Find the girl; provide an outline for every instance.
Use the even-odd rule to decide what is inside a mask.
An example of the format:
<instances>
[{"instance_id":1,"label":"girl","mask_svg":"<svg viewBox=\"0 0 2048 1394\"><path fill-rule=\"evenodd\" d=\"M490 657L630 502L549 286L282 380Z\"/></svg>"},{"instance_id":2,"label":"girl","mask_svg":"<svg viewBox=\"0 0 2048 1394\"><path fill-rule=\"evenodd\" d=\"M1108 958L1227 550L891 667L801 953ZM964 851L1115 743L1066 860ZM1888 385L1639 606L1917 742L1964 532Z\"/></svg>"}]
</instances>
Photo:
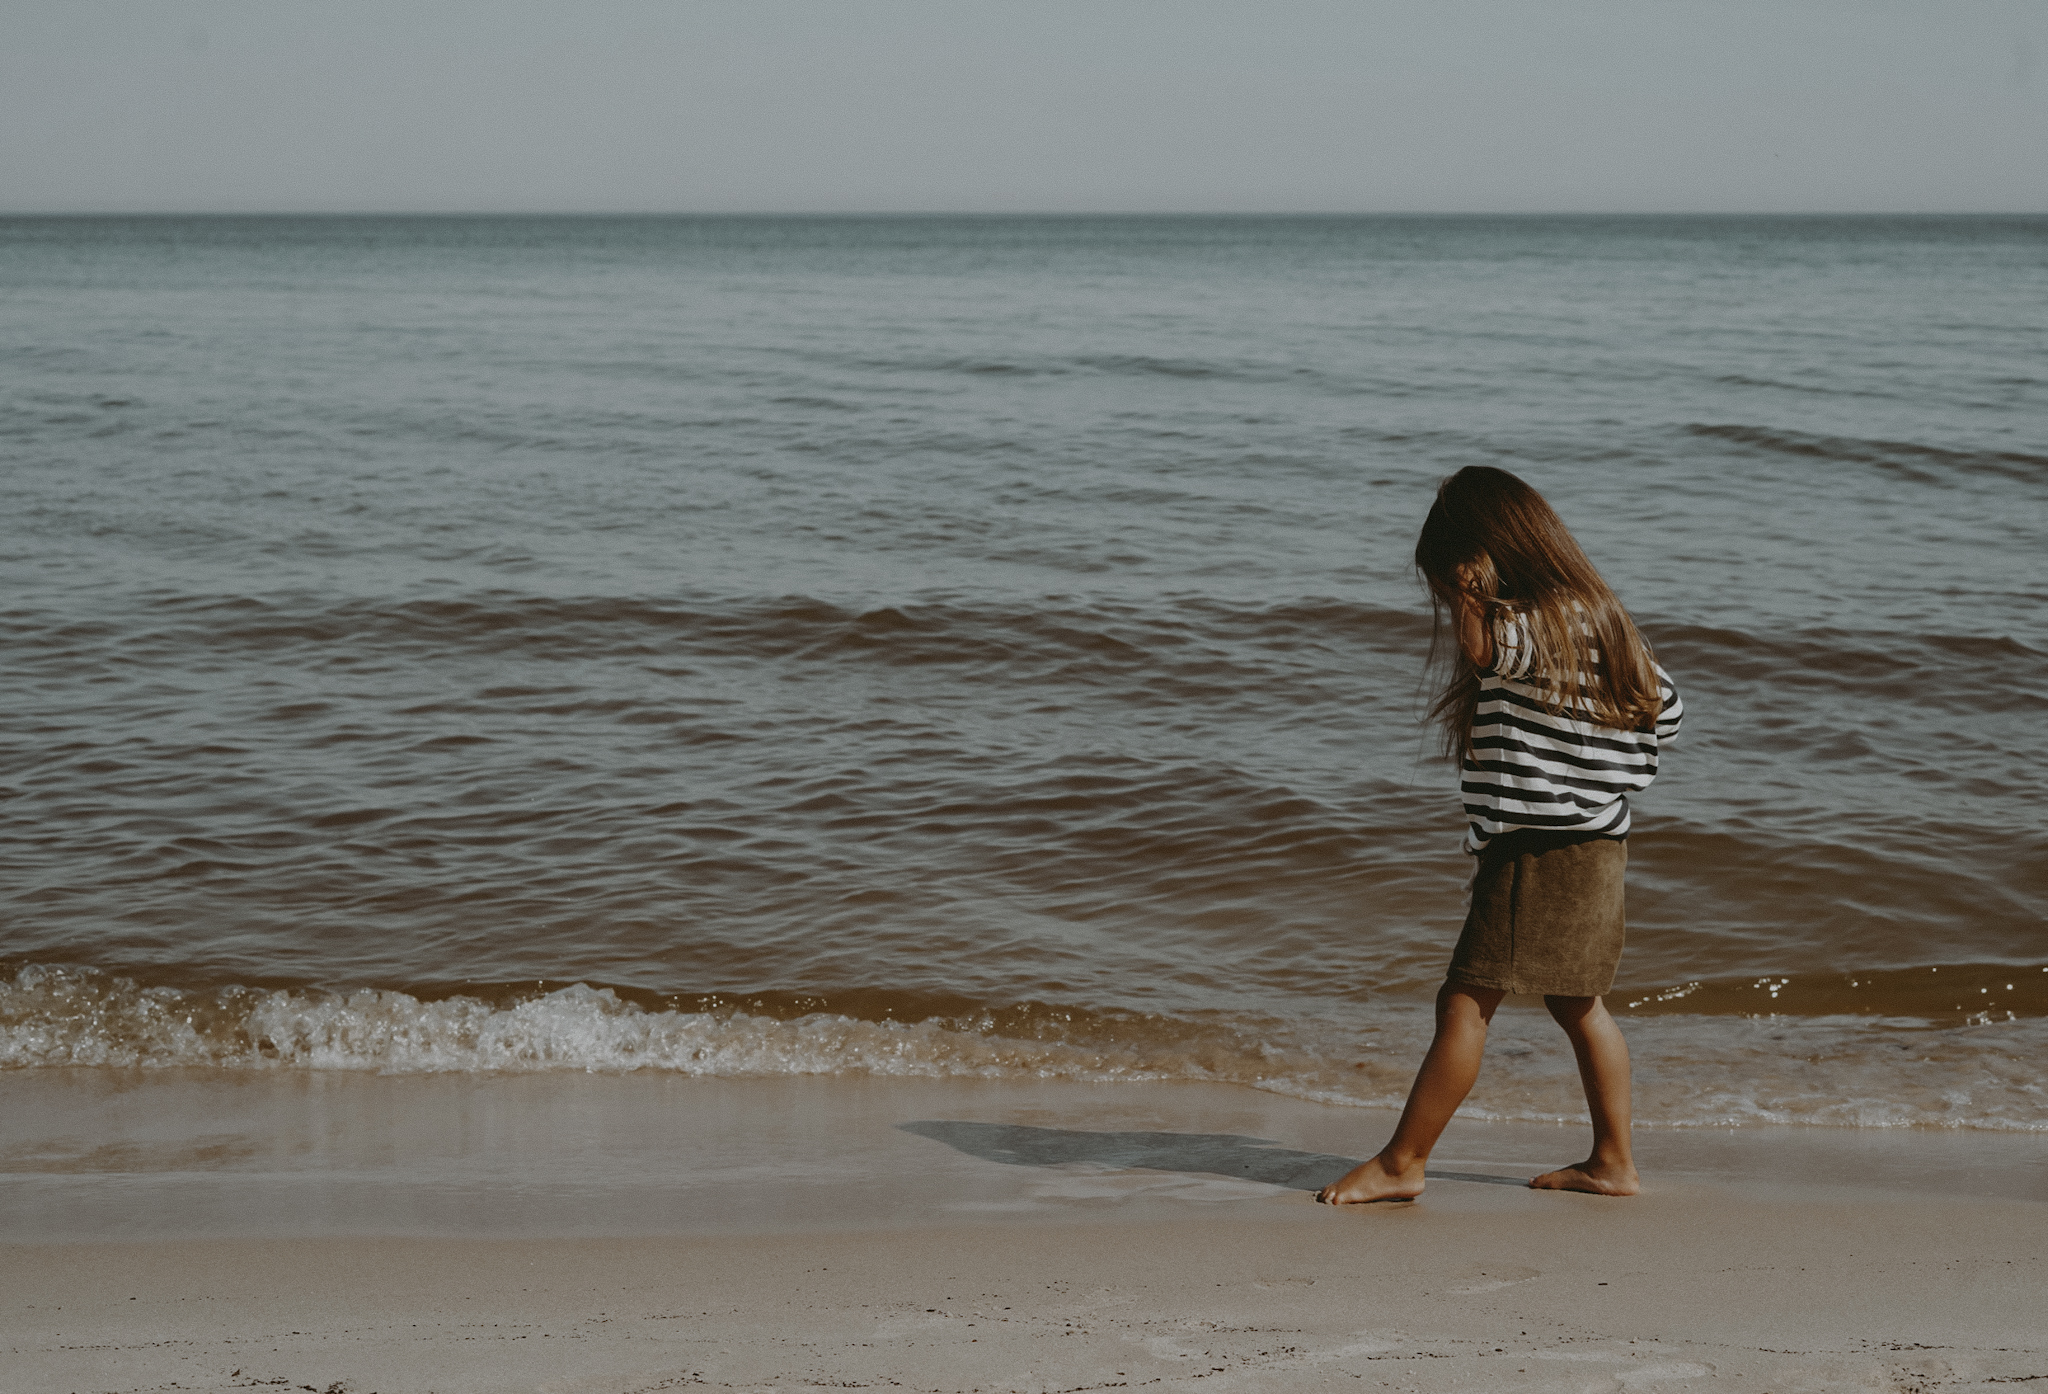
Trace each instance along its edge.
<instances>
[{"instance_id":1,"label":"girl","mask_svg":"<svg viewBox=\"0 0 2048 1394\"><path fill-rule=\"evenodd\" d=\"M1478 858L1468 915L1436 1002L1436 1031L1393 1137L1381 1152L1318 1193L1329 1204L1413 1198L1423 1192L1429 1152L1476 1080L1490 1018L1507 993L1540 993L1574 1048L1593 1124L1593 1149L1586 1161L1532 1178L1530 1186L1630 1196L1641 1187L1631 1156L1629 1059L1624 1039L1600 1000L1611 987L1624 939L1623 893L1629 793L1648 787L1657 772L1660 744L1676 736L1683 712L1677 693L1622 607L1545 499L1519 478L1498 468L1468 467L1443 481L1418 541L1414 560L1432 595L1437 624L1432 660L1448 657L1449 678L1429 713L1442 727L1446 754L1461 761L1467 849Z\"/></svg>"}]
</instances>

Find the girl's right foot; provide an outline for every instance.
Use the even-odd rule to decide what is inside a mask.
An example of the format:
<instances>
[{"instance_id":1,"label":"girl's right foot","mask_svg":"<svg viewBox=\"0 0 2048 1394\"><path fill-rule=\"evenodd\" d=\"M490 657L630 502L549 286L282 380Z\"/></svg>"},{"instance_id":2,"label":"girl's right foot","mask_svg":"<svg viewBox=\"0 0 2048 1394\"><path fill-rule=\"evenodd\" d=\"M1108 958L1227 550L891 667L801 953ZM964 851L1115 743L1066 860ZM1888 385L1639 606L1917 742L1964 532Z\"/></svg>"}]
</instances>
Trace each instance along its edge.
<instances>
[{"instance_id":1,"label":"girl's right foot","mask_svg":"<svg viewBox=\"0 0 2048 1394\"><path fill-rule=\"evenodd\" d=\"M1319 1191L1316 1198L1321 1203L1336 1205L1398 1200L1411 1200L1421 1195L1425 1187L1424 1166L1420 1161L1398 1171L1389 1168L1376 1156L1355 1168L1337 1181Z\"/></svg>"}]
</instances>

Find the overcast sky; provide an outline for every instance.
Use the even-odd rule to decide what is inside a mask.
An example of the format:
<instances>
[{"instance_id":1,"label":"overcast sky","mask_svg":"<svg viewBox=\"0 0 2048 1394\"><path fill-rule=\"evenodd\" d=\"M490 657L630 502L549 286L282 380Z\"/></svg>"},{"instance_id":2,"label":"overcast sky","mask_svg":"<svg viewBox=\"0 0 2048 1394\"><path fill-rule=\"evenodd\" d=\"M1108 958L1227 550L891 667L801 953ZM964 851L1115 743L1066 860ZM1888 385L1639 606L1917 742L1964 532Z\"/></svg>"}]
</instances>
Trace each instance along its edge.
<instances>
[{"instance_id":1,"label":"overcast sky","mask_svg":"<svg viewBox=\"0 0 2048 1394\"><path fill-rule=\"evenodd\" d=\"M1187 0L91 0L0 0L0 211L492 210L820 211L2048 211L2048 0Z\"/></svg>"}]
</instances>

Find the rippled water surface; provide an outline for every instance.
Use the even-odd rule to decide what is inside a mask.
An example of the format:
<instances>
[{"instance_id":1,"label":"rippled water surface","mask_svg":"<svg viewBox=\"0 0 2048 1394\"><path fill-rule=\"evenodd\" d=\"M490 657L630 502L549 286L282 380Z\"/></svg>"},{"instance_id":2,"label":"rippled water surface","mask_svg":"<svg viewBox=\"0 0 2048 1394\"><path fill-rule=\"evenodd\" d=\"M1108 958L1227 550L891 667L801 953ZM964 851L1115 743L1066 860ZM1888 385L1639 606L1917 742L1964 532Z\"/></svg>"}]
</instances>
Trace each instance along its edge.
<instances>
[{"instance_id":1,"label":"rippled water surface","mask_svg":"<svg viewBox=\"0 0 2048 1394\"><path fill-rule=\"evenodd\" d=\"M1356 1103L1399 1099L1463 908L1457 798L1415 722L1430 620L1407 558L1436 479L1471 462L1510 467L1547 492L1631 607L1687 697L1688 721L1631 839L1630 944L1619 983L1650 1122L1794 1120L2048 1128L2048 888L2036 749L2047 692L2048 219L0 219L5 715L0 761L0 1060L411 1069L625 1068L1223 1078ZM1575 1116L1570 1059L1541 1013L1509 1014L1474 1107L1501 1116Z\"/></svg>"}]
</instances>

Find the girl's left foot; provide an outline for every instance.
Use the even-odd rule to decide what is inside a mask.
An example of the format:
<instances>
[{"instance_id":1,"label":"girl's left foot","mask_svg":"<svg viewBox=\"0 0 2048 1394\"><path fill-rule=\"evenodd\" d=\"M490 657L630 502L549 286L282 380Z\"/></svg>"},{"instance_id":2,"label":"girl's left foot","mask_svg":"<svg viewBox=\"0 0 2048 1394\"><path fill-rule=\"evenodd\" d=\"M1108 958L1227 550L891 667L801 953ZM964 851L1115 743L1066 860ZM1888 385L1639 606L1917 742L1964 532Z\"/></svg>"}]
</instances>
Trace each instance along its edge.
<instances>
[{"instance_id":1,"label":"girl's left foot","mask_svg":"<svg viewBox=\"0 0 2048 1394\"><path fill-rule=\"evenodd\" d=\"M1327 1205L1360 1204L1382 1201L1412 1200L1421 1195L1425 1187L1423 1164L1419 1161L1402 1170L1391 1169L1377 1155L1317 1193L1317 1200Z\"/></svg>"},{"instance_id":2,"label":"girl's left foot","mask_svg":"<svg viewBox=\"0 0 2048 1394\"><path fill-rule=\"evenodd\" d=\"M1568 1190L1615 1196L1628 1196L1638 1194L1641 1188L1639 1175L1632 1165L1615 1165L1590 1159L1585 1162L1536 1176L1528 1183L1531 1188Z\"/></svg>"}]
</instances>

